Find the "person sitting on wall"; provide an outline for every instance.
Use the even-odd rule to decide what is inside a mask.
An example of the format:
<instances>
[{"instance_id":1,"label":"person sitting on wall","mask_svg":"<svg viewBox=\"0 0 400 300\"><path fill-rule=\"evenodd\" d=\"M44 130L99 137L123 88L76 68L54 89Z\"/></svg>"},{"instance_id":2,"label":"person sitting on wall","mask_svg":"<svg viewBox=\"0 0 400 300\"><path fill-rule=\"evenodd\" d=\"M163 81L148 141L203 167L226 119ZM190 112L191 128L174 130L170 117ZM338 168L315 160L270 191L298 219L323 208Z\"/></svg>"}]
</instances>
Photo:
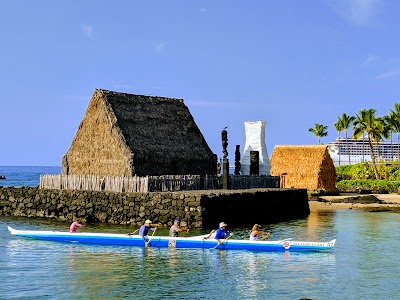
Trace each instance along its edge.
<instances>
[{"instance_id":1,"label":"person sitting on wall","mask_svg":"<svg viewBox=\"0 0 400 300\"><path fill-rule=\"evenodd\" d=\"M151 220L146 220L144 226L143 224L140 228L129 234L128 234L129 236L134 234L138 231L139 231L139 235L141 236L145 243L146 248L149 244L151 240L151 238L149 239L147 235L148 235L149 230L153 230L153 236L157 228L151 225Z\"/></svg>"},{"instance_id":2,"label":"person sitting on wall","mask_svg":"<svg viewBox=\"0 0 400 300\"><path fill-rule=\"evenodd\" d=\"M260 227L258 224L255 224L252 229L252 230L250 234L250 241L254 241L258 240L259 236L261 235L265 235L264 240L268 239L270 235L270 232L265 232L259 231Z\"/></svg>"},{"instance_id":3,"label":"person sitting on wall","mask_svg":"<svg viewBox=\"0 0 400 300\"><path fill-rule=\"evenodd\" d=\"M70 226L69 231L70 233L74 233L76 232L78 228L83 227L85 226L79 222L81 220L77 219L74 219L73 223Z\"/></svg>"}]
</instances>

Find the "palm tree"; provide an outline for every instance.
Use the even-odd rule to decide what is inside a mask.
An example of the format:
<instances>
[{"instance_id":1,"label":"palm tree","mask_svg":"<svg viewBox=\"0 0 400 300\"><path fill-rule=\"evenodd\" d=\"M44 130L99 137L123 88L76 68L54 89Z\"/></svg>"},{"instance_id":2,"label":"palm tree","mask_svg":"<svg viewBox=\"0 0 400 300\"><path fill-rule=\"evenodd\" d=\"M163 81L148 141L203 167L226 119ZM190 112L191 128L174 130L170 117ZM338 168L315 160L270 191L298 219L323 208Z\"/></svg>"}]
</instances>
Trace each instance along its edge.
<instances>
[{"instance_id":1,"label":"palm tree","mask_svg":"<svg viewBox=\"0 0 400 300\"><path fill-rule=\"evenodd\" d=\"M351 162L350 161L350 155L348 142L347 131L352 125L355 119L355 117L353 116L348 116L345 112L344 114L343 112L341 117L338 117L338 121L340 121L343 132L344 130L346 142L346 147L348 155L348 159L350 165Z\"/></svg>"},{"instance_id":2,"label":"palm tree","mask_svg":"<svg viewBox=\"0 0 400 300\"><path fill-rule=\"evenodd\" d=\"M325 130L329 127L321 124L315 123L315 124L314 128L309 128L309 132L312 132L316 137L317 135L318 140L318 144L320 144L320 138L328 135L328 132Z\"/></svg>"},{"instance_id":3,"label":"palm tree","mask_svg":"<svg viewBox=\"0 0 400 300\"><path fill-rule=\"evenodd\" d=\"M379 143L384 139L388 139L390 134L390 130L386 122L386 116L384 117L378 117L376 121L376 129L379 134L377 135L379 136L375 136L374 141L376 143L377 147L378 157L382 158L381 147L379 147Z\"/></svg>"},{"instance_id":4,"label":"palm tree","mask_svg":"<svg viewBox=\"0 0 400 300\"><path fill-rule=\"evenodd\" d=\"M383 127L383 123L381 118L376 117L375 113L375 109L370 109L366 110L361 110L359 115L364 115L362 119L358 114L354 123L353 136L357 138L362 134L367 133L369 148L370 146L370 151L372 162L373 167L375 175L375 179L379 179L378 172L376 166L375 157L373 149L373 142L380 141L382 138ZM359 122L360 119L363 122Z\"/></svg>"},{"instance_id":5,"label":"palm tree","mask_svg":"<svg viewBox=\"0 0 400 300\"><path fill-rule=\"evenodd\" d=\"M353 137L358 139L361 135L362 137L362 160L364 163L364 153L365 155L364 143L365 123L367 111L366 109L363 109L359 111L359 112L355 117L353 123ZM355 135L354 131L356 130L357 128L357 135Z\"/></svg>"},{"instance_id":6,"label":"palm tree","mask_svg":"<svg viewBox=\"0 0 400 300\"><path fill-rule=\"evenodd\" d=\"M395 103L394 106L394 110L390 110L389 116L390 115L392 115L393 120L392 125L392 130L397 133L397 142L398 144L397 159L400 160L400 103Z\"/></svg>"},{"instance_id":7,"label":"palm tree","mask_svg":"<svg viewBox=\"0 0 400 300\"><path fill-rule=\"evenodd\" d=\"M394 115L391 111L388 116L383 117L384 125L384 130L383 137L387 139L390 138L391 150L391 157L392 163L394 160L393 141L393 136L392 136L394 129L395 125L393 124L396 122L395 117L395 113Z\"/></svg>"},{"instance_id":8,"label":"palm tree","mask_svg":"<svg viewBox=\"0 0 400 300\"><path fill-rule=\"evenodd\" d=\"M335 129L337 130L338 134L338 150L339 166L340 166L340 137L341 131L343 130L342 123L340 118L339 116L337 122L334 123Z\"/></svg>"}]
</instances>

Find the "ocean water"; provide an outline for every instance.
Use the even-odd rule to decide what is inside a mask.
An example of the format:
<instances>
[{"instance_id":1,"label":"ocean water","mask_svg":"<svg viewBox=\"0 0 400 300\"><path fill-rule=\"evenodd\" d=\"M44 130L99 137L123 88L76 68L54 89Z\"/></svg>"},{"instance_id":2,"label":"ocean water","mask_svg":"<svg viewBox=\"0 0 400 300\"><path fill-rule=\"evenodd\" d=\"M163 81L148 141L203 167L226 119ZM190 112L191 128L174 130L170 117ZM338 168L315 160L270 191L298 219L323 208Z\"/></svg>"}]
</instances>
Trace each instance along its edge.
<instances>
[{"instance_id":1,"label":"ocean water","mask_svg":"<svg viewBox=\"0 0 400 300\"><path fill-rule=\"evenodd\" d=\"M40 175L45 174L61 174L61 167L53 166L0 166L0 175L7 177L4 181L4 179L0 180L0 186L10 187L13 186L15 187L26 186L34 187L39 185L40 179Z\"/></svg>"},{"instance_id":2,"label":"ocean water","mask_svg":"<svg viewBox=\"0 0 400 300\"><path fill-rule=\"evenodd\" d=\"M400 214L385 212L342 211L311 213L308 218L266 226L272 232L271 239L275 240L291 237L297 240L326 241L336 238L337 242L333 251L309 253L281 252L262 252L204 249L179 249L103 246L51 242L14 237L9 234L7 225L17 229L67 230L69 224L42 219L0 217L0 299L284 299L400 299L400 261L399 257L400 237ZM130 227L93 224L88 224L85 231L126 233L132 231ZM249 229L232 229L239 237L248 235ZM189 234L196 235L207 231L194 231ZM159 234L167 234L166 229Z\"/></svg>"},{"instance_id":3,"label":"ocean water","mask_svg":"<svg viewBox=\"0 0 400 300\"><path fill-rule=\"evenodd\" d=\"M101 246L50 242L15 237L8 234L7 225L17 229L67 230L70 224L43 218L17 218L0 216L0 299L221 299L352 299L400 299L400 259L398 254L400 247L400 214L385 212L378 213L347 210L312 212L307 218L264 226L265 230L271 230L271 240L290 238L307 241L326 241L338 239L333 251L312 253L278 252L261 252L209 249L165 249L134 247ZM0 181L2 186L38 186L40 174L60 174L60 167L0 167L0 174L8 178ZM125 233L133 231L133 227L102 224L87 224L84 231ZM235 234L235 238L248 238L250 228L230 228ZM210 229L190 231L189 235L208 233ZM168 235L166 228L156 232L161 235Z\"/></svg>"}]
</instances>

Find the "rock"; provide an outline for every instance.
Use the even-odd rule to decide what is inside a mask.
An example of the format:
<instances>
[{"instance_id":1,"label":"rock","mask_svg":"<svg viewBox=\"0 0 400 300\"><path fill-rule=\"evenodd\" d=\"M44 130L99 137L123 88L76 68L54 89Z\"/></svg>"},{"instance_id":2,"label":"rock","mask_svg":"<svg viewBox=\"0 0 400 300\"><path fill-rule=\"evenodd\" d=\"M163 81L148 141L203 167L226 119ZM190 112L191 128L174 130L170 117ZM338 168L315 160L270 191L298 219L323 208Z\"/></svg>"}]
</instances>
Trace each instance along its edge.
<instances>
[{"instance_id":1,"label":"rock","mask_svg":"<svg viewBox=\"0 0 400 300\"><path fill-rule=\"evenodd\" d=\"M363 188L359 190L358 193L361 194L370 194L373 192L369 189L365 189Z\"/></svg>"}]
</instances>

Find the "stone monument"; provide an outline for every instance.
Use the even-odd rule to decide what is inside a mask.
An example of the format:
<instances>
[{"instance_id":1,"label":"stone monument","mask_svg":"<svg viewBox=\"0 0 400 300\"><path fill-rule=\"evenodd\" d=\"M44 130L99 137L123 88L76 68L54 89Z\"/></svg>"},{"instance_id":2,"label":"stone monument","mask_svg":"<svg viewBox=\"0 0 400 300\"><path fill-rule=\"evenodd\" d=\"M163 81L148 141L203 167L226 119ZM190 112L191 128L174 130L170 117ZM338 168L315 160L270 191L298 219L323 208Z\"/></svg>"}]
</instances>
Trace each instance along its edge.
<instances>
[{"instance_id":1,"label":"stone monument","mask_svg":"<svg viewBox=\"0 0 400 300\"><path fill-rule=\"evenodd\" d=\"M222 148L223 148L222 152L223 154L222 167L223 185L223 189L229 189L229 164L227 147L228 145L228 134L226 128L228 127L225 127L221 132L222 144Z\"/></svg>"}]
</instances>

